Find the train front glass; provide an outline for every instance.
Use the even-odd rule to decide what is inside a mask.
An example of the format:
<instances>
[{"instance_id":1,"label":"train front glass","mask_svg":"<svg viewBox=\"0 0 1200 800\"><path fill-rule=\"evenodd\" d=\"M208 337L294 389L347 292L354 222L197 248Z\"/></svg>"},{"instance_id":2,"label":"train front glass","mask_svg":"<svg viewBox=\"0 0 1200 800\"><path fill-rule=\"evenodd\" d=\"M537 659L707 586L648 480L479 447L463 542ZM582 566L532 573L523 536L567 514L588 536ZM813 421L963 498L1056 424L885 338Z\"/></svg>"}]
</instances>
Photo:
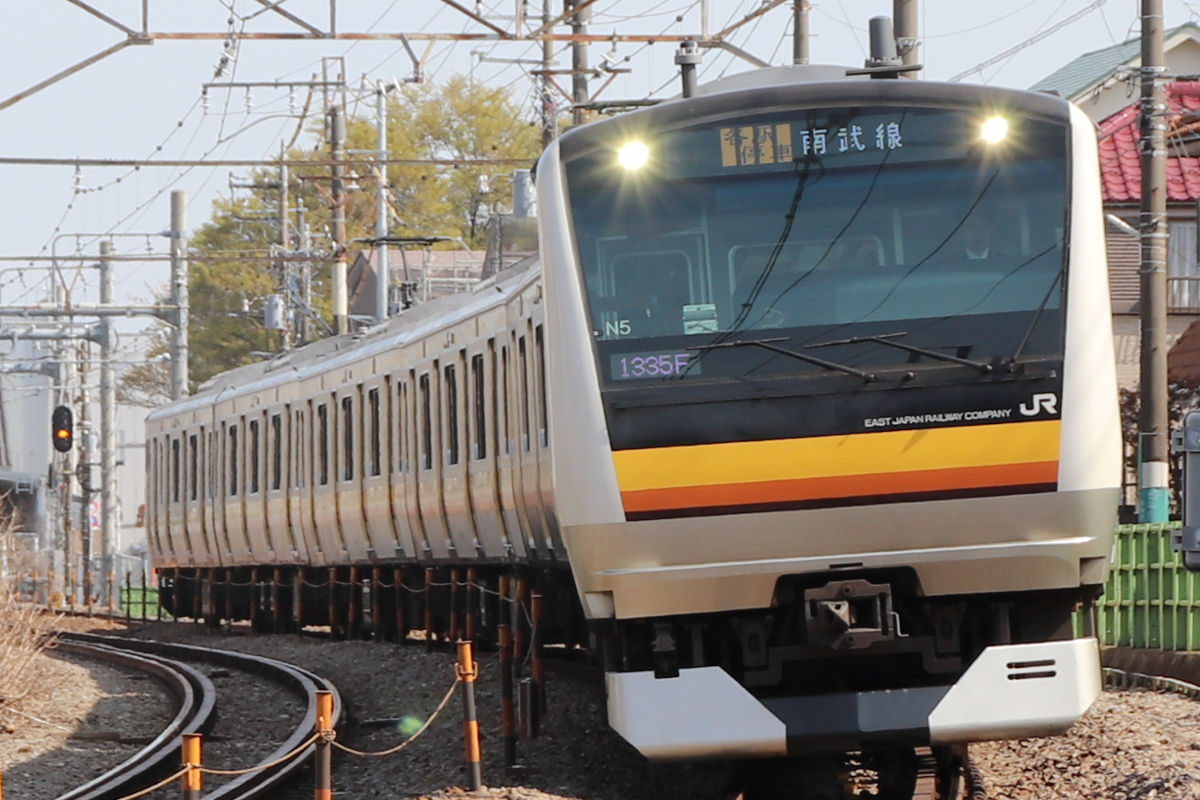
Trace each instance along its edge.
<instances>
[{"instance_id":1,"label":"train front glass","mask_svg":"<svg viewBox=\"0 0 1200 800\"><path fill-rule=\"evenodd\" d=\"M699 441L694 425L656 432L614 419L616 406L641 404L646 390L669 391L690 402L785 394L846 393L903 386L972 384L1039 363L1050 369L1061 362L1067 245L1068 134L1065 124L985 109L859 107L773 111L658 132L626 126L608 142L568 158L565 167L577 251L615 449ZM916 354L915 347L977 363L981 369Z\"/></svg>"}]
</instances>

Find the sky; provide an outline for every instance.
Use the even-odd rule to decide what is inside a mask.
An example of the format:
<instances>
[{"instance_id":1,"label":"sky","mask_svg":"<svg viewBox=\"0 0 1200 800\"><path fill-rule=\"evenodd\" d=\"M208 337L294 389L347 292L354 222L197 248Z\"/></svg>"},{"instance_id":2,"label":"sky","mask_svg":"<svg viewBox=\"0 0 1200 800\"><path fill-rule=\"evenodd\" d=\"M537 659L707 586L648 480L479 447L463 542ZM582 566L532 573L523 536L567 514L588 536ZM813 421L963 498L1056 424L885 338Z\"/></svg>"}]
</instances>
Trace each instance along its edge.
<instances>
[{"instance_id":1,"label":"sky","mask_svg":"<svg viewBox=\"0 0 1200 800\"><path fill-rule=\"evenodd\" d=\"M342 58L348 83L357 88L370 79L405 78L414 72L408 52L396 41L226 41L220 38L194 41L166 40L125 48L0 111L0 156L37 158L212 159L270 159L298 133L297 145L316 144L300 117L306 90L201 88L209 82L307 81L322 70L322 59ZM231 195L230 183L247 169L216 168L0 166L0 258L97 253L99 237L114 233L117 253L165 253L171 190L187 191L189 228L205 223L215 197ZM1026 88L1077 56L1139 35L1138 0L1006 0L989 4L959 0L918 0L923 78L941 81L970 71L963 81ZM0 56L0 102L125 39L125 34L87 11L89 7L132 29L141 29L144 5L151 33L299 32L301 28L255 0L0 0L0 29L7 35ZM286 0L280 7L319 28L328 29L333 5L339 32L430 34L489 33L488 28L440 0ZM709 32L721 31L761 6L760 0L596 0L590 32L602 34L700 35L706 11ZM540 59L540 43L492 41L412 42L428 82L440 82L457 73L509 90L533 109L533 81L523 60ZM868 18L891 13L892 0L811 0L811 62L860 65L866 55ZM678 93L673 43L604 43L591 45L588 61L595 66L607 52L631 71L613 81L598 99L619 100L669 96ZM729 34L727 41L765 61L780 65L791 62L791 0ZM0 305L45 300L45 263L5 259L0 262ZM167 284L168 268L164 262L128 263L117 267L117 297L144 302ZM521 0L455 0L500 28L510 31ZM701 83L753 67L728 52L705 51L699 76ZM1164 0L1167 28L1200 18L1200 1ZM70 276L76 302L95 301L95 270ZM122 348L133 353L140 324L123 325ZM571 65L567 45L555 46L557 68ZM371 102L351 99L351 113L371 114ZM525 0L526 13L541 13L541 2Z\"/></svg>"}]
</instances>

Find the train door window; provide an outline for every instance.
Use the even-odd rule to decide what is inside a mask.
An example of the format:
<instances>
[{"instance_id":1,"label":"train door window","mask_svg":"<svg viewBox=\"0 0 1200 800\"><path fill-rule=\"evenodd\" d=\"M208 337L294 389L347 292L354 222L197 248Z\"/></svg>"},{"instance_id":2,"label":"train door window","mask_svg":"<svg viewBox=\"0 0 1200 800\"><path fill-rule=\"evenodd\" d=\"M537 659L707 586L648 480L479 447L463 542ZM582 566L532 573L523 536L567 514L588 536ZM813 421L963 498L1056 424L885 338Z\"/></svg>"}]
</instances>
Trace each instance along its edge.
<instances>
[{"instance_id":1,"label":"train door window","mask_svg":"<svg viewBox=\"0 0 1200 800\"><path fill-rule=\"evenodd\" d=\"M320 404L317 408L317 441L316 445L317 459L318 484L322 486L327 485L329 481L329 440L328 409L327 404Z\"/></svg>"},{"instance_id":2,"label":"train door window","mask_svg":"<svg viewBox=\"0 0 1200 800\"><path fill-rule=\"evenodd\" d=\"M295 488L303 488L305 484L304 462L305 414L303 410L297 409L294 413L294 431L292 453L293 478L292 483Z\"/></svg>"},{"instance_id":3,"label":"train door window","mask_svg":"<svg viewBox=\"0 0 1200 800\"><path fill-rule=\"evenodd\" d=\"M178 502L180 499L180 469L181 465L180 452L180 438L172 438L171 443L172 454L171 469L172 474L171 481L172 490L171 493L171 502Z\"/></svg>"},{"instance_id":4,"label":"train door window","mask_svg":"<svg viewBox=\"0 0 1200 800\"><path fill-rule=\"evenodd\" d=\"M518 343L519 372L520 380L520 399L519 397L521 448L526 452L530 450L530 410L528 362L527 357L526 336L520 336Z\"/></svg>"},{"instance_id":5,"label":"train door window","mask_svg":"<svg viewBox=\"0 0 1200 800\"><path fill-rule=\"evenodd\" d=\"M444 368L445 383L444 388L446 398L448 447L447 448L447 463L452 465L458 464L460 459L459 447L458 402L456 372L454 364Z\"/></svg>"},{"instance_id":6,"label":"train door window","mask_svg":"<svg viewBox=\"0 0 1200 800\"><path fill-rule=\"evenodd\" d=\"M238 495L239 477L238 466L239 462L238 453L238 426L235 424L230 426L228 433L229 437L229 454L228 461L229 493L232 497Z\"/></svg>"},{"instance_id":7,"label":"train door window","mask_svg":"<svg viewBox=\"0 0 1200 800\"><path fill-rule=\"evenodd\" d=\"M486 431L485 380L484 358L483 354L472 355L471 364L472 429L473 454L476 460L483 459L486 454Z\"/></svg>"},{"instance_id":8,"label":"train door window","mask_svg":"<svg viewBox=\"0 0 1200 800\"><path fill-rule=\"evenodd\" d=\"M421 454L422 468L427 470L432 468L432 437L430 376L427 372L419 377L421 441Z\"/></svg>"},{"instance_id":9,"label":"train door window","mask_svg":"<svg viewBox=\"0 0 1200 800\"><path fill-rule=\"evenodd\" d=\"M274 414L271 418L271 468L270 489L277 490L281 488L283 467L282 458L283 433L282 428L282 414Z\"/></svg>"},{"instance_id":10,"label":"train door window","mask_svg":"<svg viewBox=\"0 0 1200 800\"><path fill-rule=\"evenodd\" d=\"M397 410L396 417L398 460L397 469L402 473L406 473L408 469L408 431L406 426L407 418L407 383L402 381L397 384Z\"/></svg>"},{"instance_id":11,"label":"train door window","mask_svg":"<svg viewBox=\"0 0 1200 800\"><path fill-rule=\"evenodd\" d=\"M535 347L537 362L537 372L536 376L538 392L538 422L539 444L543 448L548 446L548 423L547 418L548 406L547 399L545 347L543 329L543 325L538 325L535 329Z\"/></svg>"},{"instance_id":12,"label":"train door window","mask_svg":"<svg viewBox=\"0 0 1200 800\"><path fill-rule=\"evenodd\" d=\"M250 420L248 424L249 450L246 469L248 484L248 493L253 494L259 492L260 446L260 435L259 424L257 420Z\"/></svg>"},{"instance_id":13,"label":"train door window","mask_svg":"<svg viewBox=\"0 0 1200 800\"><path fill-rule=\"evenodd\" d=\"M353 457L354 453L353 404L353 398L348 396L341 399L342 416L343 469L343 480L350 481L354 476L354 466Z\"/></svg>"},{"instance_id":14,"label":"train door window","mask_svg":"<svg viewBox=\"0 0 1200 800\"><path fill-rule=\"evenodd\" d=\"M498 394L499 418L502 422L503 430L503 452L506 456L510 451L511 442L509 412L510 408L509 363L509 349L507 345L501 347L501 377Z\"/></svg>"},{"instance_id":15,"label":"train door window","mask_svg":"<svg viewBox=\"0 0 1200 800\"><path fill-rule=\"evenodd\" d=\"M218 481L217 474L218 451L219 441L217 432L211 430L208 435L207 455L208 497L214 499L218 497Z\"/></svg>"},{"instance_id":16,"label":"train door window","mask_svg":"<svg viewBox=\"0 0 1200 800\"><path fill-rule=\"evenodd\" d=\"M369 427L367 434L369 447L367 468L369 476L377 476L381 474L381 451L382 447L380 425L380 392L378 388L369 389L367 396L368 406L368 414L367 419Z\"/></svg>"},{"instance_id":17,"label":"train door window","mask_svg":"<svg viewBox=\"0 0 1200 800\"><path fill-rule=\"evenodd\" d=\"M198 443L197 436L193 434L189 436L188 443L188 497L189 501L196 501L198 497L199 473L199 462Z\"/></svg>"}]
</instances>

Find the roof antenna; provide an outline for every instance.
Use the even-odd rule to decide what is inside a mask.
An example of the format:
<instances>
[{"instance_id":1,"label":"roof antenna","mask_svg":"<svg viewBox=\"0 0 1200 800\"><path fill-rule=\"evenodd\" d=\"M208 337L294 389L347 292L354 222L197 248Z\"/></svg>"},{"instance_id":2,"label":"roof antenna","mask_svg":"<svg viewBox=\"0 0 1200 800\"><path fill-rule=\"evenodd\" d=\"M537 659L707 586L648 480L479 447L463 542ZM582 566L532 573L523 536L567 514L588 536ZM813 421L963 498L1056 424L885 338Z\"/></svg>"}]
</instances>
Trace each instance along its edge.
<instances>
[{"instance_id":1,"label":"roof antenna","mask_svg":"<svg viewBox=\"0 0 1200 800\"><path fill-rule=\"evenodd\" d=\"M695 40L684 40L675 55L674 62L681 67L682 89L682 96L686 98L691 97L696 93L697 87L696 69L702 58Z\"/></svg>"},{"instance_id":2,"label":"roof antenna","mask_svg":"<svg viewBox=\"0 0 1200 800\"><path fill-rule=\"evenodd\" d=\"M877 16L869 19L870 56L861 70L847 70L847 75L869 75L873 78L898 78L900 73L920 70L922 66L915 64L904 64L898 53L891 17Z\"/></svg>"}]
</instances>

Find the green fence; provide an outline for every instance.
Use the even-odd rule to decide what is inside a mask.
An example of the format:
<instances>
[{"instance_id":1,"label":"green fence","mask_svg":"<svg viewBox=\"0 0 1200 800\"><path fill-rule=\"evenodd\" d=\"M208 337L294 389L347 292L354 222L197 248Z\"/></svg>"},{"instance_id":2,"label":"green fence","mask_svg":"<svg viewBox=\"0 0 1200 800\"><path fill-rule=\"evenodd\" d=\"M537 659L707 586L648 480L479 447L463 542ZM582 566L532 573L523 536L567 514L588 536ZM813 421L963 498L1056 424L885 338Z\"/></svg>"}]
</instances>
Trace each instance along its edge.
<instances>
[{"instance_id":1,"label":"green fence","mask_svg":"<svg viewBox=\"0 0 1200 800\"><path fill-rule=\"evenodd\" d=\"M1171 549L1171 532L1181 527L1178 522L1151 524L1123 525L1117 528L1110 576L1098 608L1098 634L1103 644L1170 650L1200 650L1200 573L1192 573L1182 565L1181 555Z\"/></svg>"}]
</instances>

